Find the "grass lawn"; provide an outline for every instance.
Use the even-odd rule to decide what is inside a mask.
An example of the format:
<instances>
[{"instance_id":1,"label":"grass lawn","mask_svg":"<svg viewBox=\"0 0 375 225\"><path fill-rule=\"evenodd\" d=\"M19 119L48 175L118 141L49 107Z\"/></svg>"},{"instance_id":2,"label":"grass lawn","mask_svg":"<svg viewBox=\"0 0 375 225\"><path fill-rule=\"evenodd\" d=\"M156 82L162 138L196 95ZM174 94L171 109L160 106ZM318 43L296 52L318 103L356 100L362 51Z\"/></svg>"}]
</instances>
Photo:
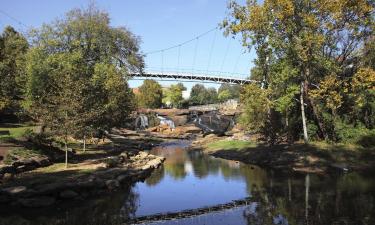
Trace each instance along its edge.
<instances>
[{"instance_id":1,"label":"grass lawn","mask_svg":"<svg viewBox=\"0 0 375 225\"><path fill-rule=\"evenodd\" d=\"M11 126L7 126L7 124L0 124L0 140L5 140L13 138L14 139L21 137L25 132L26 130L30 129L34 131L36 130L37 126L31 126L20 124L13 125ZM5 134L4 132L7 132L8 130L9 134Z\"/></svg>"},{"instance_id":2,"label":"grass lawn","mask_svg":"<svg viewBox=\"0 0 375 225\"><path fill-rule=\"evenodd\" d=\"M248 141L232 140L222 140L218 141L209 143L205 146L209 151L222 150L240 150L253 147L256 147L256 144L252 142Z\"/></svg>"}]
</instances>

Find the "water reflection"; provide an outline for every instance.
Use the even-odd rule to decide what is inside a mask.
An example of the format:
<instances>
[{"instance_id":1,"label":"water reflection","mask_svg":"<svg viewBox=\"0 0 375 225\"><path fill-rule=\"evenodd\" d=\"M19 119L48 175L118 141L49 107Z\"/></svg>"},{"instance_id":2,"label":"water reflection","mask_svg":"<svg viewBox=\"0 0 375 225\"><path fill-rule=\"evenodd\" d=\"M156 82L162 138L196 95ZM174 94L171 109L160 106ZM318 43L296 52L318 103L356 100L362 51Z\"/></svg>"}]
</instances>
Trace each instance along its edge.
<instances>
[{"instance_id":1,"label":"water reflection","mask_svg":"<svg viewBox=\"0 0 375 225\"><path fill-rule=\"evenodd\" d=\"M0 209L0 224L71 224L124 224L130 218L158 213L177 212L183 210L216 205L251 196L251 204L221 211L211 212L189 218L166 221L150 222L145 224L203 224L207 225L226 224L248 225L253 224L280 224L284 225L311 224L375 224L375 179L372 174L366 174L350 173L338 176L294 175L287 176L274 172L263 170L258 167L231 161L212 158L199 152L190 152L185 150L189 142L178 142L161 146L152 150L153 154L164 155L167 159L162 167L155 171L144 183L140 182L111 195L105 195L95 198L88 198L44 209L20 209L7 206Z\"/></svg>"}]
</instances>

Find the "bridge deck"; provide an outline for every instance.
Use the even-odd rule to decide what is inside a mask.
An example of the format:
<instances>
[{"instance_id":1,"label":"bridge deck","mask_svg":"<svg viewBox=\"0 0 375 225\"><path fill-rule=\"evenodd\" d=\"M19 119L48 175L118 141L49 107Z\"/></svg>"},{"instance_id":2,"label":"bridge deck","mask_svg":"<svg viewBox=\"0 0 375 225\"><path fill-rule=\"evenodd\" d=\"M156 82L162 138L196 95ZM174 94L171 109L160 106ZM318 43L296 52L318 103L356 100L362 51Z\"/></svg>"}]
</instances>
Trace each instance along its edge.
<instances>
[{"instance_id":1,"label":"bridge deck","mask_svg":"<svg viewBox=\"0 0 375 225\"><path fill-rule=\"evenodd\" d=\"M181 80L194 80L208 82L220 83L241 84L248 84L256 81L247 79L231 77L227 76L228 77L220 76L209 76L202 74L197 74L177 73L134 73L129 75L132 77L153 78L160 79Z\"/></svg>"}]
</instances>

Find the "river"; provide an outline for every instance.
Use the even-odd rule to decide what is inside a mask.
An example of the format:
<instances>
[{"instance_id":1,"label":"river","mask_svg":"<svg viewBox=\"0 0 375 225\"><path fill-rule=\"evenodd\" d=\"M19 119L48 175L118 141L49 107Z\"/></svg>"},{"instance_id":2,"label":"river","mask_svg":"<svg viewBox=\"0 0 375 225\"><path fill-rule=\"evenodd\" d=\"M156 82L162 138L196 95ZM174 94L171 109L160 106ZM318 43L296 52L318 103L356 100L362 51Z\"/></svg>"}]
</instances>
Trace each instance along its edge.
<instances>
[{"instance_id":1,"label":"river","mask_svg":"<svg viewBox=\"0 0 375 225\"><path fill-rule=\"evenodd\" d=\"M156 224L160 225L181 224L215 225L220 224L236 225L259 224L375 224L375 177L371 174L359 174L354 172L342 174L312 175L283 174L277 171L272 171L234 161L214 158L197 151L188 151L189 141L182 140L162 144L152 149L150 153L166 157L165 165L155 171L143 182L139 182L110 195L99 198L80 200L41 210L34 209L9 212L0 219L0 224L120 224L136 218L142 218L141 224ZM167 220L155 220L162 218Z\"/></svg>"}]
</instances>

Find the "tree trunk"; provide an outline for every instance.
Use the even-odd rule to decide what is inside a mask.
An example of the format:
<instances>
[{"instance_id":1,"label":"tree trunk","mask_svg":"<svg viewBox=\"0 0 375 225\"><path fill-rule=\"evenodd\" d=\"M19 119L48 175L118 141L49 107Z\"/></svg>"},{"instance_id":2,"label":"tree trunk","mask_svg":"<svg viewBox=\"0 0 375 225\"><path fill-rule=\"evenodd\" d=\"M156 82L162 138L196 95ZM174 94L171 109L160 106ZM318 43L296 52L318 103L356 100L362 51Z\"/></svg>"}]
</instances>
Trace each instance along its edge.
<instances>
[{"instance_id":1,"label":"tree trunk","mask_svg":"<svg viewBox=\"0 0 375 225\"><path fill-rule=\"evenodd\" d=\"M304 141L306 143L308 143L309 140L308 139L307 129L305 113L304 100L303 96L304 92L304 85L302 81L301 84L300 97L301 111L302 123L303 127Z\"/></svg>"},{"instance_id":2,"label":"tree trunk","mask_svg":"<svg viewBox=\"0 0 375 225\"><path fill-rule=\"evenodd\" d=\"M67 170L68 166L68 152L67 141L67 137L65 137L65 167Z\"/></svg>"},{"instance_id":3,"label":"tree trunk","mask_svg":"<svg viewBox=\"0 0 375 225\"><path fill-rule=\"evenodd\" d=\"M83 152L87 151L86 150L86 135L84 135L83 140Z\"/></svg>"},{"instance_id":4,"label":"tree trunk","mask_svg":"<svg viewBox=\"0 0 375 225\"><path fill-rule=\"evenodd\" d=\"M311 105L314 116L315 119L319 129L323 138L327 140L328 139L328 135L326 130L325 127L323 120L320 115L315 103L315 101L311 98L309 98L310 104Z\"/></svg>"}]
</instances>

